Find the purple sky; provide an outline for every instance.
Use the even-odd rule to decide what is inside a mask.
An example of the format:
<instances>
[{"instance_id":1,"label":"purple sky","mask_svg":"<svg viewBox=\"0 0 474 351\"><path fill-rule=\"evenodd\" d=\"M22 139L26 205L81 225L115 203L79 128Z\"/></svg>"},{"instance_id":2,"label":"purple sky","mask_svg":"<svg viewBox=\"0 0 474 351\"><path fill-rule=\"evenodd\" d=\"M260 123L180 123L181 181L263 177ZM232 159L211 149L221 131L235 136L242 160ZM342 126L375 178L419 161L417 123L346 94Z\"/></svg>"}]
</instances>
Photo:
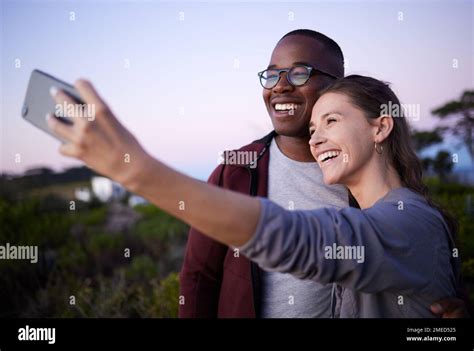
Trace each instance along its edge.
<instances>
[{"instance_id":1,"label":"purple sky","mask_svg":"<svg viewBox=\"0 0 474 351\"><path fill-rule=\"evenodd\" d=\"M425 129L435 125L429 111L449 100L458 98L465 89L473 89L473 1L364 1L344 1L291 3L268 1L254 3L242 2L179 3L130 1L114 3L107 1L56 2L48 1L1 1L1 171L19 173L34 166L47 166L58 170L79 163L61 156L57 153L58 142L22 120L20 112L30 72L37 68L71 82L81 76L91 79L119 117L151 153L180 170L204 180L215 166L220 150L239 147L267 133L271 126L262 98L256 73L267 66L273 48L280 37L288 31L299 28L318 30L335 39L343 49L347 65L346 72L373 76L393 83L392 87L404 103L420 105L421 119L413 124L416 129ZM469 166L470 162L465 150L459 150L459 166ZM14 162L17 155L21 155L21 163Z\"/></svg>"}]
</instances>

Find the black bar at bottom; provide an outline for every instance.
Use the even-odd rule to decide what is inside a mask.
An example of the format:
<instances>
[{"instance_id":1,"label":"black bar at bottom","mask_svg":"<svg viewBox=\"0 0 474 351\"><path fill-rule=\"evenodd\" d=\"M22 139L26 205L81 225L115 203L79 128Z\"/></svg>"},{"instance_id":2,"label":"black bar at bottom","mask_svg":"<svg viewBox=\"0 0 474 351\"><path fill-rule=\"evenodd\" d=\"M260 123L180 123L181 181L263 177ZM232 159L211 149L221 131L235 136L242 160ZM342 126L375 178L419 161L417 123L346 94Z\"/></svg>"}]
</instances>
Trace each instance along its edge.
<instances>
[{"instance_id":1,"label":"black bar at bottom","mask_svg":"<svg viewBox=\"0 0 474 351\"><path fill-rule=\"evenodd\" d=\"M290 343L292 349L297 350L300 344L315 350L325 348L329 345L338 350L342 347L377 347L377 349L398 349L463 350L474 350L474 324L472 319L439 319L435 320L421 319L324 319L232 320L127 319L0 319L0 351L19 350L39 350L91 348L104 345L108 350L129 348L134 349L152 346L158 350L174 346L178 348L184 343L191 343L194 347L210 345L226 346L221 341L240 347L255 348L260 342L267 351L272 345L281 347L286 343Z\"/></svg>"}]
</instances>

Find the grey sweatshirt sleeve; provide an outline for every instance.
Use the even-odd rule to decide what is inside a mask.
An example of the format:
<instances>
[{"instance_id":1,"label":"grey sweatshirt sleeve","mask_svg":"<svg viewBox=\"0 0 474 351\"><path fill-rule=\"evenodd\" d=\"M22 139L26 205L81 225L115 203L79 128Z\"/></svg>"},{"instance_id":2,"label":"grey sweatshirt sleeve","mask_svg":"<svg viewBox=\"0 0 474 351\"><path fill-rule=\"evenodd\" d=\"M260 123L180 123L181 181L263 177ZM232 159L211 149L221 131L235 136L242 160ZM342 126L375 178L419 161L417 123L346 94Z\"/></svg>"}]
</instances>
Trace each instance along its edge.
<instances>
[{"instance_id":1,"label":"grey sweatshirt sleeve","mask_svg":"<svg viewBox=\"0 0 474 351\"><path fill-rule=\"evenodd\" d=\"M444 268L444 272L439 272L438 254L450 255L443 222L430 207L419 201L405 201L401 210L398 202L380 202L371 208L366 210L347 208L340 210L328 208L309 211L288 211L266 199L261 198L262 211L255 234L246 244L239 248L241 253L257 263L266 270L290 273L299 278L316 280L322 283L336 282L343 286L364 292L373 293L383 291L412 292L416 291L430 293L435 276L450 274L450 267ZM337 250L346 252L345 258L338 258ZM348 257L347 252L363 254Z\"/></svg>"}]
</instances>

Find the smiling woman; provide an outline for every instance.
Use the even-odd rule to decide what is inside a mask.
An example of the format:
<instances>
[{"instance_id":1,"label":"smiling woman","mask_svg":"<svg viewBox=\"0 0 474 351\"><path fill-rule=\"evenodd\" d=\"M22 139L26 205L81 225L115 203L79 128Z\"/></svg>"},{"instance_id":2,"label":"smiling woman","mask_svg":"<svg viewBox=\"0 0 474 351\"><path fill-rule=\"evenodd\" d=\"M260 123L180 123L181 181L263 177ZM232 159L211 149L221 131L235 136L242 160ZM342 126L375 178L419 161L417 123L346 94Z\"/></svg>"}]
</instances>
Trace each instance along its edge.
<instances>
[{"instance_id":1,"label":"smiling woman","mask_svg":"<svg viewBox=\"0 0 474 351\"><path fill-rule=\"evenodd\" d=\"M148 155L131 133L122 126L89 82L80 80L75 86L86 104L96 104L96 119L92 121L82 120L71 126L65 125L52 118L47 121L52 131L69 141L60 148L62 154L80 159L98 172L121 183L132 192L139 194L154 204L220 242L240 248L240 252L268 270L291 273L301 279L311 279L324 283L336 282L343 291L334 295L341 308L333 311L333 317L434 317L430 310L430 304L438 299L456 296L458 263L452 256L454 228L449 219L430 200L421 181L421 166L407 141L408 131L406 120L379 114L380 104L398 100L387 85L375 79L361 76L349 76L336 82L324 92L314 107L311 119L311 151L321 166L326 183L340 183L348 187L364 210L349 208L341 210L327 208L311 211L287 211L266 199L247 196L197 181L174 170ZM59 92L53 95L57 103L74 103L65 93ZM186 205L184 212L179 205L184 201ZM339 252L352 254L341 256Z\"/></svg>"},{"instance_id":2,"label":"smiling woman","mask_svg":"<svg viewBox=\"0 0 474 351\"><path fill-rule=\"evenodd\" d=\"M374 202L371 192L376 192L379 185L372 180L379 178L394 187L406 187L423 196L428 203L442 214L452 233L457 232L456 222L452 216L432 201L428 193L428 189L422 180L422 169L421 164L412 146L407 117L402 114L392 115L387 113L386 106L401 106L399 99L386 83L369 77L352 75L335 82L321 93L321 97L315 105L309 127L311 152L320 165L327 184L345 184L356 198L362 208L371 206ZM342 154L342 158L338 158L336 167L324 168L331 161L323 154L328 151ZM326 157L326 162L321 158Z\"/></svg>"}]
</instances>

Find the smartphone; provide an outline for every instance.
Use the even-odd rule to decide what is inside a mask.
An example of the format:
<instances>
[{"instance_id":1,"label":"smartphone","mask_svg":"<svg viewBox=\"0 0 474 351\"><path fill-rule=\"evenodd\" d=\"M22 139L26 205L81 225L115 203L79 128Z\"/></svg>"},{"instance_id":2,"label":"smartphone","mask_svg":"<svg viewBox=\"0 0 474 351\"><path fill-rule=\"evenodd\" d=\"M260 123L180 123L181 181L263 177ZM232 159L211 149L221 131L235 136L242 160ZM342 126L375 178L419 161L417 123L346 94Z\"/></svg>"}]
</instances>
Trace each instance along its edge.
<instances>
[{"instance_id":1,"label":"smartphone","mask_svg":"<svg viewBox=\"0 0 474 351\"><path fill-rule=\"evenodd\" d=\"M73 86L58 79L42 71L35 69L32 72L30 77L24 102L21 110L21 114L23 118L45 132L63 142L66 141L53 133L49 128L46 121L46 114L50 113L60 121L66 124L73 124L74 122L72 118L62 115L60 111L65 110L57 105L50 94L50 90L53 86L59 90L63 90L80 104L83 104L78 93Z\"/></svg>"}]
</instances>

